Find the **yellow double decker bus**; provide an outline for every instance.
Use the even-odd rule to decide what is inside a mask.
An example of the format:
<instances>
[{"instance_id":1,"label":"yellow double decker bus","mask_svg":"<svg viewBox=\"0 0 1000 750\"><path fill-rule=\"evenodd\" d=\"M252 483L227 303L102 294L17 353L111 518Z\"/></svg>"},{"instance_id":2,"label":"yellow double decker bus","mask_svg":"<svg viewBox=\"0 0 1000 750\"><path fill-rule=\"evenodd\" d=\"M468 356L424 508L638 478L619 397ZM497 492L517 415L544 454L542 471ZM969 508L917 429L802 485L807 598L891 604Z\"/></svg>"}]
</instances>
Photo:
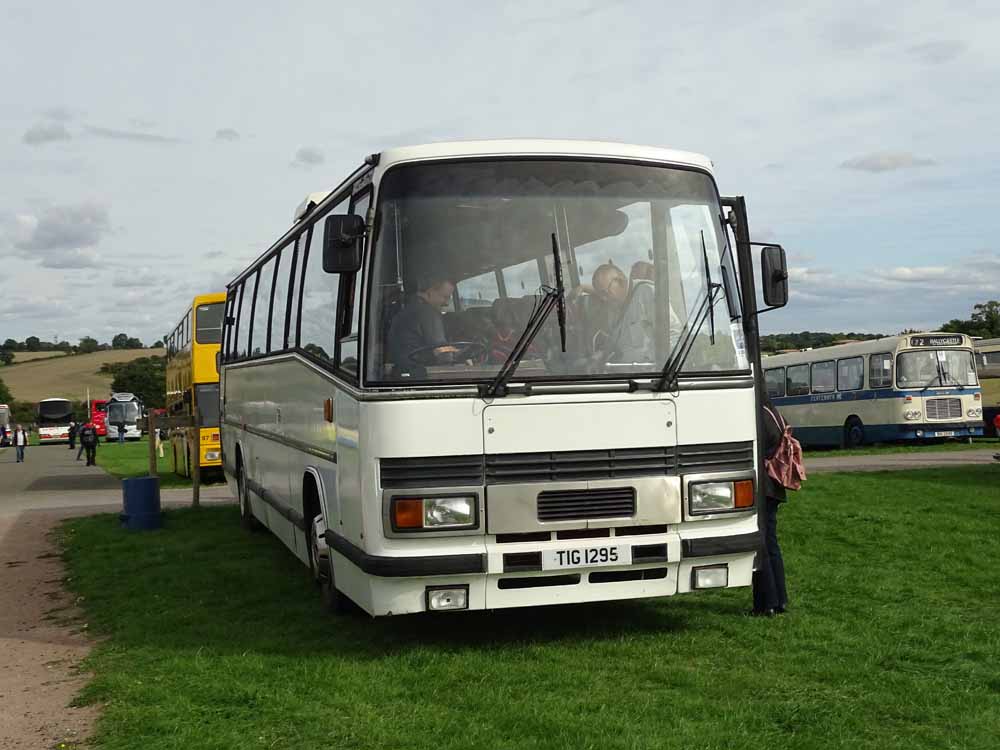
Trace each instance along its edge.
<instances>
[{"instance_id":1,"label":"yellow double decker bus","mask_svg":"<svg viewBox=\"0 0 1000 750\"><path fill-rule=\"evenodd\" d=\"M168 361L166 371L166 408L169 416L199 414L201 426L200 443L200 466L204 469L221 469L221 457L219 422L219 378L216 356L220 349L224 310L226 296L224 292L196 296L177 325L166 337ZM191 475L194 446L193 434L188 428L172 431L170 441L175 472L184 476Z\"/></svg>"}]
</instances>

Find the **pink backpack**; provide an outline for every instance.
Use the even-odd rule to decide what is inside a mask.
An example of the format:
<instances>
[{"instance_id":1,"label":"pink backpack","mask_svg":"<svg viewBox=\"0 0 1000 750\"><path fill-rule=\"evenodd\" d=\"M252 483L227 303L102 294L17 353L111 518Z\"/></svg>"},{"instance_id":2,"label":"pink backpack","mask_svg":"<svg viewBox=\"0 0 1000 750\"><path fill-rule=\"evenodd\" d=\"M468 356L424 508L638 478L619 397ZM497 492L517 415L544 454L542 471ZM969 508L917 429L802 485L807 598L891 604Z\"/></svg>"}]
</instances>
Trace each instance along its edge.
<instances>
[{"instance_id":1,"label":"pink backpack","mask_svg":"<svg viewBox=\"0 0 1000 750\"><path fill-rule=\"evenodd\" d=\"M765 411L771 416L782 435L778 446L771 458L765 458L765 467L769 476L786 489L797 490L801 488L801 483L807 479L803 462L801 445L792 435L792 429L780 416L765 406Z\"/></svg>"}]
</instances>

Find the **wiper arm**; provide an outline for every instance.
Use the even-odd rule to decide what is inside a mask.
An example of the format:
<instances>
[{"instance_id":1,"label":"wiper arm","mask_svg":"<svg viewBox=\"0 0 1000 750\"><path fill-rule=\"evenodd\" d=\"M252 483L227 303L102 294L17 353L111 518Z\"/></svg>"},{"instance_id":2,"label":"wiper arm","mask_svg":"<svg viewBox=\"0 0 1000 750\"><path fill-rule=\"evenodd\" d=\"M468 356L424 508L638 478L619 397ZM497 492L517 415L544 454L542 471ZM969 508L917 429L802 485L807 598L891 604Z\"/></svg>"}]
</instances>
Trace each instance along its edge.
<instances>
[{"instance_id":1,"label":"wiper arm","mask_svg":"<svg viewBox=\"0 0 1000 750\"><path fill-rule=\"evenodd\" d=\"M718 289L721 285L717 284L713 285L704 234L704 230L701 230L700 235L703 254L704 265L706 282L708 294L711 299L712 304L709 305L710 330L710 342L713 347L715 344L715 330L714 307L714 301L713 286Z\"/></svg>"},{"instance_id":2,"label":"wiper arm","mask_svg":"<svg viewBox=\"0 0 1000 750\"><path fill-rule=\"evenodd\" d=\"M566 332L565 309L562 269L557 239L553 232L552 241L556 287L545 287L543 300L530 317L521 335L494 379L488 384L481 384L479 388L482 397L506 396L506 385L518 366L552 310L556 308L560 331L560 340L562 351L566 352Z\"/></svg>"},{"instance_id":3,"label":"wiper arm","mask_svg":"<svg viewBox=\"0 0 1000 750\"><path fill-rule=\"evenodd\" d=\"M676 388L679 375L687 359L696 337L703 326L706 319L710 318L712 322L711 343L715 344L714 329L714 308L717 293L722 284L714 283L711 279L703 235L702 235L706 274L706 288L705 293L693 316L688 318L678 341L664 367L656 387L656 391L671 390Z\"/></svg>"}]
</instances>

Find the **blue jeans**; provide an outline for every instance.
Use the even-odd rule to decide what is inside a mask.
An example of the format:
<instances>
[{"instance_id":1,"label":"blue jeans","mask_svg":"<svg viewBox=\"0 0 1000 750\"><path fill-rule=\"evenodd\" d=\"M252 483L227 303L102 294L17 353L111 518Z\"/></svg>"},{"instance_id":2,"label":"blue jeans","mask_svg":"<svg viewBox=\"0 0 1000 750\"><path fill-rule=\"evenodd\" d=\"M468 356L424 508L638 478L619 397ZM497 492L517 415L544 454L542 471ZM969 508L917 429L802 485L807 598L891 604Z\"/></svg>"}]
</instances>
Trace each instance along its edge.
<instances>
[{"instance_id":1,"label":"blue jeans","mask_svg":"<svg viewBox=\"0 0 1000 750\"><path fill-rule=\"evenodd\" d=\"M16 446L16 462L19 463L24 462L25 446Z\"/></svg>"},{"instance_id":2,"label":"blue jeans","mask_svg":"<svg viewBox=\"0 0 1000 750\"><path fill-rule=\"evenodd\" d=\"M785 609L788 604L783 560L777 536L777 513L781 503L771 498L765 498L764 517L764 548L760 553L759 569L753 574L753 590L754 610Z\"/></svg>"},{"instance_id":3,"label":"blue jeans","mask_svg":"<svg viewBox=\"0 0 1000 750\"><path fill-rule=\"evenodd\" d=\"M118 430L118 443L122 445L125 441L125 430L126 429L122 428Z\"/></svg>"}]
</instances>

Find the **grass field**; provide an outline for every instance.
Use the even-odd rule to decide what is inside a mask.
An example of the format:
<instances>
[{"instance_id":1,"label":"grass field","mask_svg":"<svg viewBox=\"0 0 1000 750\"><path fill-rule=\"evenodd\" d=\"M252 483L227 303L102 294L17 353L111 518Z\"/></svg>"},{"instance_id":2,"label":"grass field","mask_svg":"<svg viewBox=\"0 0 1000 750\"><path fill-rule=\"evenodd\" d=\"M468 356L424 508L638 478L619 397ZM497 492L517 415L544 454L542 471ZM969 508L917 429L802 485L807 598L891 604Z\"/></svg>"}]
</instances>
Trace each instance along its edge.
<instances>
[{"instance_id":1,"label":"grass field","mask_svg":"<svg viewBox=\"0 0 1000 750\"><path fill-rule=\"evenodd\" d=\"M781 512L781 534L790 577L791 613L771 620L742 617L751 597L748 590L708 592L664 600L373 620L363 616L327 617L303 567L270 535L242 532L233 507L170 511L163 531L141 535L121 532L114 515L68 520L62 531L70 585L81 596L88 629L101 638L85 666L95 676L80 700L104 706L96 744L107 749L226 748L614 748L971 748L994 749L1000 732L1000 611L998 505L999 465L951 470L815 477Z\"/></svg>"},{"instance_id":2,"label":"grass field","mask_svg":"<svg viewBox=\"0 0 1000 750\"><path fill-rule=\"evenodd\" d=\"M50 397L60 397L72 400L85 400L88 387L92 398L105 398L110 391L111 376L97 374L103 363L130 361L139 357L165 354L163 349L144 349L139 350L115 350L18 363L2 368L0 375L16 400L23 401L36 401Z\"/></svg>"},{"instance_id":3,"label":"grass field","mask_svg":"<svg viewBox=\"0 0 1000 750\"><path fill-rule=\"evenodd\" d=\"M857 448L844 449L832 448L812 448L803 451L804 458L811 458L907 453L926 453L977 450L1000 447L1000 442L995 438L975 438L972 443L956 441L942 441L926 444L915 444L901 443L870 445Z\"/></svg>"},{"instance_id":4,"label":"grass field","mask_svg":"<svg viewBox=\"0 0 1000 750\"><path fill-rule=\"evenodd\" d=\"M114 442L108 443L102 440L96 454L97 464L112 476L121 479L148 475L148 436L136 441L128 441L121 445ZM157 460L157 469L160 479L160 488L170 488L191 487L191 479L173 473L173 462L170 445L167 441L164 445L164 457ZM204 484L221 481L221 475L206 473L202 480Z\"/></svg>"}]
</instances>

